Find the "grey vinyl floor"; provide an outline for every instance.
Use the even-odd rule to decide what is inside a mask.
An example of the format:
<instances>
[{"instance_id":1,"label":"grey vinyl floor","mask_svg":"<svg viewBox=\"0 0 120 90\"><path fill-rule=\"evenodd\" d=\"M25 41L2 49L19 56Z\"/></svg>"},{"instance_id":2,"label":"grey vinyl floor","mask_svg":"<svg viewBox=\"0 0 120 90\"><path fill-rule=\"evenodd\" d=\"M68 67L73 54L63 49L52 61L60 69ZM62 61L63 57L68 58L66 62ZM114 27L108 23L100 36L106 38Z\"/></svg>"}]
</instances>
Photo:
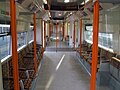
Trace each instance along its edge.
<instances>
[{"instance_id":1,"label":"grey vinyl floor","mask_svg":"<svg viewBox=\"0 0 120 90\"><path fill-rule=\"evenodd\" d=\"M45 52L41 68L39 74L36 84L36 89L34 90L88 90L89 88L90 78L88 74L86 73L84 69L77 60L74 59L74 56L75 52Z\"/></svg>"},{"instance_id":2,"label":"grey vinyl floor","mask_svg":"<svg viewBox=\"0 0 120 90\"><path fill-rule=\"evenodd\" d=\"M59 51L55 52L57 51L52 52L50 51L45 51L39 72L36 82L35 90L90 90L90 77L89 75L85 70L81 64L77 59L76 57L75 59L76 52L74 51L65 52ZM97 87L97 90L111 90L107 87Z\"/></svg>"}]
</instances>

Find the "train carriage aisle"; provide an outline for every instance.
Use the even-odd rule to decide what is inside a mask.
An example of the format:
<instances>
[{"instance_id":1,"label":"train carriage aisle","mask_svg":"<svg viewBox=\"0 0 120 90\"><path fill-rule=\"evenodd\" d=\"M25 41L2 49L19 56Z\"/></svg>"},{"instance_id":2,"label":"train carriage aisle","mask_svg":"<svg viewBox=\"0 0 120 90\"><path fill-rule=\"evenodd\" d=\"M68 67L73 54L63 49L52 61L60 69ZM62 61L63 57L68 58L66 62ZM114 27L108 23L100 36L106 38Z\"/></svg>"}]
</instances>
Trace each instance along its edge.
<instances>
[{"instance_id":1,"label":"train carriage aisle","mask_svg":"<svg viewBox=\"0 0 120 90\"><path fill-rule=\"evenodd\" d=\"M120 0L0 0L0 90L120 90Z\"/></svg>"}]
</instances>

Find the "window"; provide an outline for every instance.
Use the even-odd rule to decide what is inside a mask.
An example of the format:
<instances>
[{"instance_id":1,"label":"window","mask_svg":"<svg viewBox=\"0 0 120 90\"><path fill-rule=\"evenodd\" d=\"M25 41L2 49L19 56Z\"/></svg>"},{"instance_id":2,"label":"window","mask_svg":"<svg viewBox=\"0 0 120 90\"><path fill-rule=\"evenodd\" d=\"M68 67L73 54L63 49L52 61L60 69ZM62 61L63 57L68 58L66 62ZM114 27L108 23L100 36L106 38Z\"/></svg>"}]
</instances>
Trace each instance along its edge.
<instances>
[{"instance_id":1,"label":"window","mask_svg":"<svg viewBox=\"0 0 120 90\"><path fill-rule=\"evenodd\" d=\"M111 48L113 48L112 44L113 34L109 33L99 33L99 45L105 46L105 47L113 49Z\"/></svg>"},{"instance_id":2,"label":"window","mask_svg":"<svg viewBox=\"0 0 120 90\"><path fill-rule=\"evenodd\" d=\"M92 41L93 33L90 31L86 31L86 39Z\"/></svg>"},{"instance_id":3,"label":"window","mask_svg":"<svg viewBox=\"0 0 120 90\"><path fill-rule=\"evenodd\" d=\"M87 31L93 31L93 26L91 25L87 25L86 28Z\"/></svg>"},{"instance_id":4,"label":"window","mask_svg":"<svg viewBox=\"0 0 120 90\"><path fill-rule=\"evenodd\" d=\"M98 40L99 38L98 44L99 42L99 45L112 49L113 47L113 43L112 45L113 39L113 35L114 34L105 32L103 33L99 33L99 37ZM93 33L93 26L89 24L85 26L86 32L85 30L86 36L86 40L92 41Z\"/></svg>"},{"instance_id":5,"label":"window","mask_svg":"<svg viewBox=\"0 0 120 90\"><path fill-rule=\"evenodd\" d=\"M10 35L8 34L10 31L9 27L10 29L10 25L0 24L0 42L3 42L1 43L0 44L0 60L4 58L5 57L10 54L11 43L10 42Z\"/></svg>"},{"instance_id":6,"label":"window","mask_svg":"<svg viewBox=\"0 0 120 90\"><path fill-rule=\"evenodd\" d=\"M87 24L85 25L86 35L86 39L92 41L93 34L92 30L93 32L93 28L92 24Z\"/></svg>"},{"instance_id":7,"label":"window","mask_svg":"<svg viewBox=\"0 0 120 90\"><path fill-rule=\"evenodd\" d=\"M19 48L24 45L26 44L26 32L21 32L23 33L18 33L17 35L18 41L17 46L18 44L18 48Z\"/></svg>"}]
</instances>

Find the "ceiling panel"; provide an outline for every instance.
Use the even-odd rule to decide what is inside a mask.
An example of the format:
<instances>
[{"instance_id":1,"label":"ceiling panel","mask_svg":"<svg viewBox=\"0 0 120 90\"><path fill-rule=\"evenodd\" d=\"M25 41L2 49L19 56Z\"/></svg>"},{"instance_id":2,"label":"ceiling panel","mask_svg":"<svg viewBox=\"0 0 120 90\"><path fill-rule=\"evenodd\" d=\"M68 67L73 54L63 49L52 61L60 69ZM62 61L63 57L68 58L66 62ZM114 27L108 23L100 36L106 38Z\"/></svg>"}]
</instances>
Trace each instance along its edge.
<instances>
[{"instance_id":1,"label":"ceiling panel","mask_svg":"<svg viewBox=\"0 0 120 90\"><path fill-rule=\"evenodd\" d=\"M119 4L120 2L120 0L100 0L101 3L108 3Z\"/></svg>"}]
</instances>

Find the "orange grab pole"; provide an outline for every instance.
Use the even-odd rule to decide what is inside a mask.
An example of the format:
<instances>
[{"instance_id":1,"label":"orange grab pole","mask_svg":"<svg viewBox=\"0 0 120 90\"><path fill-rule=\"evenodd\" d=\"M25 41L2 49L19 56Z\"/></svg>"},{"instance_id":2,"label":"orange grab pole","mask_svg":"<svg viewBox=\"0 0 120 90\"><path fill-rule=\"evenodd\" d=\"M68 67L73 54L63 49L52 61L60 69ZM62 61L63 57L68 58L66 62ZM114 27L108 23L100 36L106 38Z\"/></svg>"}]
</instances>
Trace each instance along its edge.
<instances>
[{"instance_id":1,"label":"orange grab pole","mask_svg":"<svg viewBox=\"0 0 120 90\"><path fill-rule=\"evenodd\" d=\"M42 44L42 51L43 49L43 20L41 20L41 32Z\"/></svg>"},{"instance_id":2,"label":"orange grab pole","mask_svg":"<svg viewBox=\"0 0 120 90\"><path fill-rule=\"evenodd\" d=\"M64 30L65 32L64 27L64 21L63 23L63 31L62 29L63 33L63 39L64 37Z\"/></svg>"},{"instance_id":3,"label":"orange grab pole","mask_svg":"<svg viewBox=\"0 0 120 90\"><path fill-rule=\"evenodd\" d=\"M10 6L11 20L11 29L12 43L12 60L13 70L14 84L14 90L19 90L19 79L18 66L18 59L17 46L17 38L16 25L16 4L15 0L10 0Z\"/></svg>"},{"instance_id":4,"label":"orange grab pole","mask_svg":"<svg viewBox=\"0 0 120 90\"><path fill-rule=\"evenodd\" d=\"M34 13L34 62L35 72L37 72L37 64L36 51L36 13Z\"/></svg>"},{"instance_id":5,"label":"orange grab pole","mask_svg":"<svg viewBox=\"0 0 120 90\"><path fill-rule=\"evenodd\" d=\"M80 54L81 56L82 48L82 19L80 19Z\"/></svg>"},{"instance_id":6,"label":"orange grab pole","mask_svg":"<svg viewBox=\"0 0 120 90\"><path fill-rule=\"evenodd\" d=\"M49 39L50 41L51 31L51 24L49 22Z\"/></svg>"},{"instance_id":7,"label":"orange grab pole","mask_svg":"<svg viewBox=\"0 0 120 90\"><path fill-rule=\"evenodd\" d=\"M44 43L43 38L44 38L43 35L43 20L40 22L42 22L41 25L41 32L42 44L42 56L44 52L44 50L43 41Z\"/></svg>"},{"instance_id":8,"label":"orange grab pole","mask_svg":"<svg viewBox=\"0 0 120 90\"><path fill-rule=\"evenodd\" d=\"M56 49L58 45L58 38L57 40L58 32L58 25L56 23Z\"/></svg>"},{"instance_id":9,"label":"orange grab pole","mask_svg":"<svg viewBox=\"0 0 120 90\"><path fill-rule=\"evenodd\" d=\"M44 20L44 51L46 47L46 22Z\"/></svg>"},{"instance_id":10,"label":"orange grab pole","mask_svg":"<svg viewBox=\"0 0 120 90\"><path fill-rule=\"evenodd\" d=\"M59 27L58 26L60 25L57 25L57 37L59 37L58 34L59 33L58 29ZM59 39L57 39L57 47L59 43Z\"/></svg>"},{"instance_id":11,"label":"orange grab pole","mask_svg":"<svg viewBox=\"0 0 120 90\"><path fill-rule=\"evenodd\" d=\"M75 20L74 23L74 33L73 37L74 41L74 49L75 47Z\"/></svg>"},{"instance_id":12,"label":"orange grab pole","mask_svg":"<svg viewBox=\"0 0 120 90\"><path fill-rule=\"evenodd\" d=\"M93 41L92 54L92 65L91 78L90 90L96 90L96 75L97 69L98 55L98 40L99 26L99 0L96 0L94 4L94 18L93 31Z\"/></svg>"}]
</instances>

